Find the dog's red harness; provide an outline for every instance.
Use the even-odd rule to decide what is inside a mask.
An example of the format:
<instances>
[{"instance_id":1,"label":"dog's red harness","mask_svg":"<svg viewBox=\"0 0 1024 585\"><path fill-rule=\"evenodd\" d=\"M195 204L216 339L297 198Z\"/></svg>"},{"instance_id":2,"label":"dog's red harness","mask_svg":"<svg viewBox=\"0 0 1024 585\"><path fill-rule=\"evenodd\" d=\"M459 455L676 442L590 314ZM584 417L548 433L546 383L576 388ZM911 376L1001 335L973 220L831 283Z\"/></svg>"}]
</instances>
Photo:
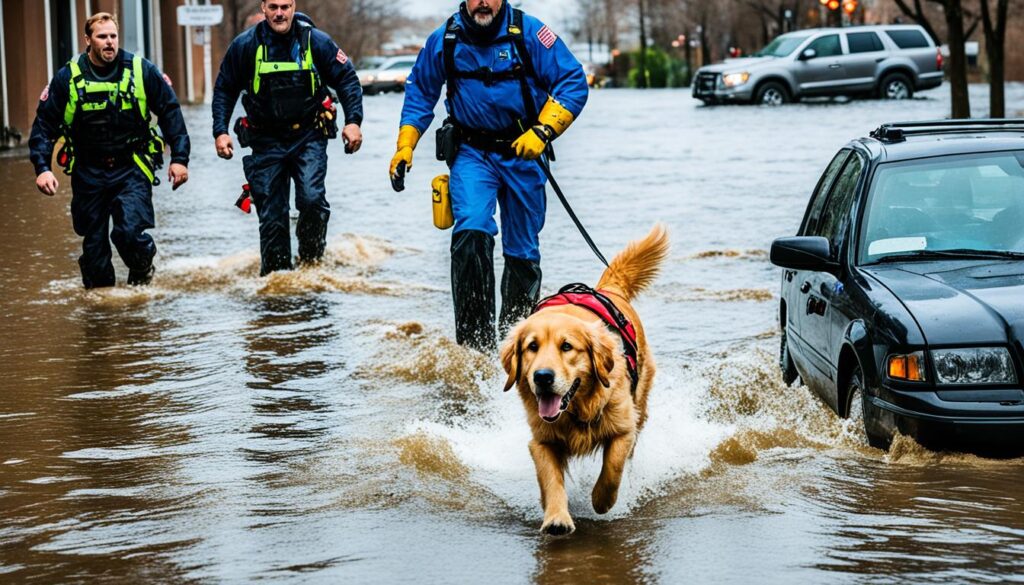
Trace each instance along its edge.
<instances>
[{"instance_id":1,"label":"dog's red harness","mask_svg":"<svg viewBox=\"0 0 1024 585\"><path fill-rule=\"evenodd\" d=\"M622 340L623 346L623 354L627 363L627 368L632 382L631 391L634 395L638 383L637 350L636 332L634 326L614 304L611 300L600 291L580 283L574 283L565 286L554 295L541 299L533 309L533 313L545 308L570 304L584 308L592 312L601 318L609 328L618 333Z\"/></svg>"}]
</instances>

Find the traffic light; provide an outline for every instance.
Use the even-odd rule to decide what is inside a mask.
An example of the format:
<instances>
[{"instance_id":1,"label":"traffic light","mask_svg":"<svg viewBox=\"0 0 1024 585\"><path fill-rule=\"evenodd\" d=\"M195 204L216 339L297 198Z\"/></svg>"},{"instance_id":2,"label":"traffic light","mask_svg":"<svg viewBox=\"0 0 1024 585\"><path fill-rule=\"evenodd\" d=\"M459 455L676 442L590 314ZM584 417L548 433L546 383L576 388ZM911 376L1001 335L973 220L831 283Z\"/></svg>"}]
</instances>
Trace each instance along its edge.
<instances>
[{"instance_id":1,"label":"traffic light","mask_svg":"<svg viewBox=\"0 0 1024 585\"><path fill-rule=\"evenodd\" d=\"M844 0L842 4L842 8L846 14L851 15L855 12L858 6L858 0Z\"/></svg>"},{"instance_id":2,"label":"traffic light","mask_svg":"<svg viewBox=\"0 0 1024 585\"><path fill-rule=\"evenodd\" d=\"M838 0L828 0L827 5L826 5L828 9L834 11L838 9L840 5L840 1Z\"/></svg>"}]
</instances>

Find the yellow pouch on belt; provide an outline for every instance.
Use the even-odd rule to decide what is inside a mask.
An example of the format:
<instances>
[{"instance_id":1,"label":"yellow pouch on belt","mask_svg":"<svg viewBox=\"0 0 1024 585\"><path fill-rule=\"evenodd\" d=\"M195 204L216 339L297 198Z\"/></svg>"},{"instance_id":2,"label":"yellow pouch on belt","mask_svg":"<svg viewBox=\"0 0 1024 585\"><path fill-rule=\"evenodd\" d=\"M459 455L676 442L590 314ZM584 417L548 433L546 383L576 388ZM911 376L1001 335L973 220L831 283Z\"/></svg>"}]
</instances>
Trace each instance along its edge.
<instances>
[{"instance_id":1,"label":"yellow pouch on belt","mask_svg":"<svg viewBox=\"0 0 1024 585\"><path fill-rule=\"evenodd\" d=\"M432 198L433 220L434 224L438 229L445 230L451 228L454 224L454 220L451 205L449 187L449 175L443 174L435 177L432 181Z\"/></svg>"}]
</instances>

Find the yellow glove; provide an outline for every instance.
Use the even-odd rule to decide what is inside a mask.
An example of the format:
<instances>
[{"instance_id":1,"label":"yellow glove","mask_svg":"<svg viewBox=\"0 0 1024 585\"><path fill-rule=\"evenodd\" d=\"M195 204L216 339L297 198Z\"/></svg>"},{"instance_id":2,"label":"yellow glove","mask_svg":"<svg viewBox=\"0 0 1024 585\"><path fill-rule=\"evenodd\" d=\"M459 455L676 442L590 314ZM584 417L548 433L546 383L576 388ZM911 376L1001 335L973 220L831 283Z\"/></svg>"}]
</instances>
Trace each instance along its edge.
<instances>
[{"instance_id":1,"label":"yellow glove","mask_svg":"<svg viewBox=\"0 0 1024 585\"><path fill-rule=\"evenodd\" d=\"M513 142L512 148L517 156L526 160L532 160L538 158L544 151L550 141L559 136L570 126L574 119L573 115L553 98L549 97L538 117L538 124L529 129Z\"/></svg>"},{"instance_id":2,"label":"yellow glove","mask_svg":"<svg viewBox=\"0 0 1024 585\"><path fill-rule=\"evenodd\" d=\"M417 144L420 138L420 133L417 128L411 125L405 125L400 128L397 143L397 151L390 163L390 168L389 172L390 176L394 177L399 163L405 161L407 171L412 168L413 151Z\"/></svg>"}]
</instances>

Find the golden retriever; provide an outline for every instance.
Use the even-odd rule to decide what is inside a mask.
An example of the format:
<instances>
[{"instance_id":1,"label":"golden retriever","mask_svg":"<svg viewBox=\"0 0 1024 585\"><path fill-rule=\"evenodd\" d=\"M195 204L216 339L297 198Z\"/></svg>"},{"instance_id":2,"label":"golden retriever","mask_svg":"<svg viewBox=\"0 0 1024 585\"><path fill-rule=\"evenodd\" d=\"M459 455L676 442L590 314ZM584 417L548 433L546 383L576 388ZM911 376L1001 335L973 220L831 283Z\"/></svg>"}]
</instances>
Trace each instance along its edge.
<instances>
[{"instance_id":1,"label":"golden retriever","mask_svg":"<svg viewBox=\"0 0 1024 585\"><path fill-rule=\"evenodd\" d=\"M603 447L603 467L591 494L594 511L603 515L615 505L626 460L632 456L638 433L646 420L648 396L656 369L639 319L629 302L653 281L669 249L667 231L659 224L642 240L632 242L609 263L596 287L634 327L636 346L634 379L631 374L623 336L592 310L578 304L540 305L540 309L511 329L500 352L507 375L506 391L516 384L533 434L529 447L536 468L544 517L541 531L550 534L568 534L575 530L564 485L564 474L570 457L587 455Z\"/></svg>"}]
</instances>

